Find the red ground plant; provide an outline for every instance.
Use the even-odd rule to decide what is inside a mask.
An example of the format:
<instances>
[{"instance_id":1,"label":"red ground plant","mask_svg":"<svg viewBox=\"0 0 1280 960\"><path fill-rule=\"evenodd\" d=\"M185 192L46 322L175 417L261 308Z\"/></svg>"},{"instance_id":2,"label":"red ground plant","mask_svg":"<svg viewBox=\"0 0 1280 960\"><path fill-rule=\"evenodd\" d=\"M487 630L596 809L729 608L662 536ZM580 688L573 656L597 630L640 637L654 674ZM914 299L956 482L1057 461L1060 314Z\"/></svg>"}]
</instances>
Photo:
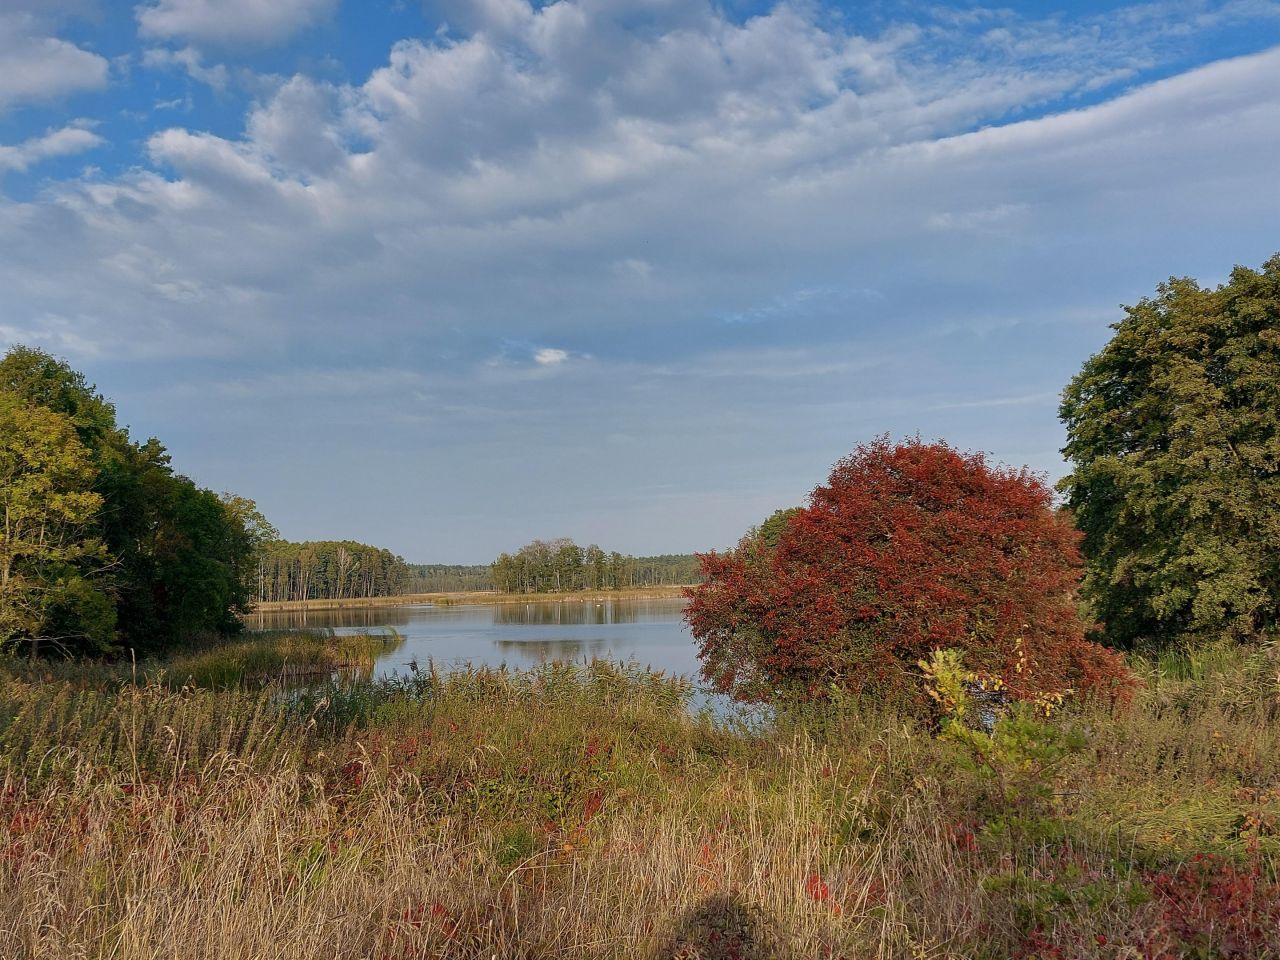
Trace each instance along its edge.
<instances>
[{"instance_id":1,"label":"red ground plant","mask_svg":"<svg viewBox=\"0 0 1280 960\"><path fill-rule=\"evenodd\" d=\"M1041 477L1028 470L989 465L982 454L960 452L945 444L910 440L896 444L885 437L859 447L834 467L827 485L814 489L807 507L794 511L771 547L771 537L747 535L734 550L701 556L705 583L690 590L686 618L701 648L704 676L719 690L746 701L824 698L834 689L865 695L913 695L919 688L917 662L939 647L963 650L967 668L1003 680L1012 696L1028 699L1063 690L1125 698L1134 682L1119 655L1087 640L1075 597L1082 568L1078 534Z\"/></svg>"}]
</instances>

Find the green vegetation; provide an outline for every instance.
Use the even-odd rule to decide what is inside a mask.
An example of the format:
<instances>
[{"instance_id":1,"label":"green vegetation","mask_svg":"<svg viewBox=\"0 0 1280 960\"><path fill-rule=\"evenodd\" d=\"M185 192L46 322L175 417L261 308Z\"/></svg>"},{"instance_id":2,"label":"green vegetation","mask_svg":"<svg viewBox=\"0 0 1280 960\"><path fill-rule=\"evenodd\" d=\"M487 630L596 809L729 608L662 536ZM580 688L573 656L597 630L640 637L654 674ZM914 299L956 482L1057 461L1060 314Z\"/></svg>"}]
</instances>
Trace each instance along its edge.
<instances>
[{"instance_id":1,"label":"green vegetation","mask_svg":"<svg viewBox=\"0 0 1280 960\"><path fill-rule=\"evenodd\" d=\"M1280 254L1257 271L1237 266L1228 285L1208 290L1186 277L1161 285L1156 297L1129 308L1108 345L1087 363L1065 392L1061 412L1070 436L1065 452L1075 468L1062 485L1081 531L1089 566L1084 589L1104 627L1108 643L1128 647L1140 644L1166 645L1222 636L1256 640L1280 627L1280 351Z\"/></svg>"},{"instance_id":2,"label":"green vegetation","mask_svg":"<svg viewBox=\"0 0 1280 960\"><path fill-rule=\"evenodd\" d=\"M491 565L410 564L411 580L410 593L433 593L478 592L490 591L494 589Z\"/></svg>"},{"instance_id":3,"label":"green vegetation","mask_svg":"<svg viewBox=\"0 0 1280 960\"><path fill-rule=\"evenodd\" d=\"M12 647L16 638L26 639L35 652L42 634L71 633L97 649L109 648L115 624L115 610L91 578L103 571L106 547L92 533L93 521L102 506L102 496L89 488L95 473L69 419L45 408L25 405L12 395L0 392L0 495L3 499L3 532L0 536L0 648Z\"/></svg>"},{"instance_id":4,"label":"green vegetation","mask_svg":"<svg viewBox=\"0 0 1280 960\"><path fill-rule=\"evenodd\" d=\"M104 690L127 682L179 690L191 686L210 689L256 689L272 684L291 686L301 683L317 684L341 677L344 682L371 677L376 660L404 642L396 630L385 628L378 633L336 634L331 631L301 630L258 631L231 639L212 634L189 640L167 653L164 659L84 661L16 659L0 660L0 673L29 681L72 681L77 687L93 686Z\"/></svg>"},{"instance_id":5,"label":"green vegetation","mask_svg":"<svg viewBox=\"0 0 1280 960\"><path fill-rule=\"evenodd\" d=\"M692 555L667 555L637 558L615 552L607 553L595 544L582 548L568 537L550 541L535 540L511 554L502 553L492 566L492 588L505 593L535 593L619 589L692 584L700 579L698 559Z\"/></svg>"},{"instance_id":6,"label":"green vegetation","mask_svg":"<svg viewBox=\"0 0 1280 960\"><path fill-rule=\"evenodd\" d=\"M173 472L163 446L154 439L138 444L116 423L114 408L72 368L41 351L16 346L0 360L0 506L6 521L0 528L0 649L75 656L112 654L130 648L147 655L174 646L181 638L205 631L234 632L249 601L248 585L256 535L245 519L257 513L249 500L221 498Z\"/></svg>"},{"instance_id":7,"label":"green vegetation","mask_svg":"<svg viewBox=\"0 0 1280 960\"><path fill-rule=\"evenodd\" d=\"M385 597L401 595L414 591L413 570L403 559L387 550L351 541L314 541L295 543L272 538L261 545L257 553L256 598L263 602Z\"/></svg>"},{"instance_id":8,"label":"green vegetation","mask_svg":"<svg viewBox=\"0 0 1280 960\"><path fill-rule=\"evenodd\" d=\"M1068 703L1048 716L1002 715L990 736L959 725L980 711L944 710L942 737L927 714L892 714L852 700L783 713L770 725L720 724L687 713L689 686L683 682L602 664L514 673L486 671L326 686L302 695L248 687L184 688L152 678L134 684L91 667L0 664L0 956L213 958L644 957L1072 958L1279 957L1280 707L1277 652L1233 647L1198 660L1134 661L1145 683L1127 711Z\"/></svg>"},{"instance_id":9,"label":"green vegetation","mask_svg":"<svg viewBox=\"0 0 1280 960\"><path fill-rule=\"evenodd\" d=\"M377 658L401 644L403 639L393 631L377 634L335 635L325 633L292 631L256 633L244 639L211 643L181 652L156 667L143 665L144 675L156 675L170 685L192 683L202 687L234 687L278 681L325 680L339 673L348 676L369 676Z\"/></svg>"},{"instance_id":10,"label":"green vegetation","mask_svg":"<svg viewBox=\"0 0 1280 960\"><path fill-rule=\"evenodd\" d=\"M491 565L410 564L385 549L349 541L293 543L273 538L264 540L257 553L255 596L262 602L363 599L459 592L545 593L646 588L694 583L698 578L698 561L694 555L666 555L644 558L605 553L596 546L580 549L569 540L537 541Z\"/></svg>"}]
</instances>

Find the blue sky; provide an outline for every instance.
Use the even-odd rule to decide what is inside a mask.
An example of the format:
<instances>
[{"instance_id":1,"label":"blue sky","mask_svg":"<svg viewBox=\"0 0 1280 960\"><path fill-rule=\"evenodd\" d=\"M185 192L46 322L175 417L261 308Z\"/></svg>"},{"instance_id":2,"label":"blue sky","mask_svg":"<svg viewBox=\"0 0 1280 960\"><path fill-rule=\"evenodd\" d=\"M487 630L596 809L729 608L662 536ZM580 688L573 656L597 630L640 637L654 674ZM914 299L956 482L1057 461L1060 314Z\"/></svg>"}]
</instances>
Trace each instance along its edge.
<instances>
[{"instance_id":1,"label":"blue sky","mask_svg":"<svg viewBox=\"0 0 1280 960\"><path fill-rule=\"evenodd\" d=\"M413 561L482 562L533 537L564 535L637 554L723 547L776 507L794 504L858 443L882 433L927 436L1061 476L1057 394L1120 314L1171 274L1219 283L1235 263L1258 264L1280 248L1280 0L1006 5L648 0L397 0L0 0L0 346L22 341L63 355L100 385L137 436L159 435L181 469L203 484L254 497L290 539L350 537L389 546Z\"/></svg>"}]
</instances>

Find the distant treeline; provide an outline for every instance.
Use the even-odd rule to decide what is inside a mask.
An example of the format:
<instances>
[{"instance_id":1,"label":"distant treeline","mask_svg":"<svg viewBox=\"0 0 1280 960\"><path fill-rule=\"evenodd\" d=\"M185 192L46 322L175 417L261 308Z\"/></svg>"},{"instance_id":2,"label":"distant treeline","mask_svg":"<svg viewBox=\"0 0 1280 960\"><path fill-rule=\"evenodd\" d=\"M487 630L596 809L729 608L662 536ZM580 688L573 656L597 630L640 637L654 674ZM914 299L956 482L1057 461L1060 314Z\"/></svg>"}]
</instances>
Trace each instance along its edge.
<instances>
[{"instance_id":1,"label":"distant treeline","mask_svg":"<svg viewBox=\"0 0 1280 960\"><path fill-rule=\"evenodd\" d=\"M258 549L254 596L260 601L323 600L395 596L409 594L456 592L551 592L688 584L700 582L699 563L693 555L635 557L606 552L594 545L582 549L569 540L535 541L513 555L504 554L492 565L411 564L386 549L351 541L292 542L275 539L261 543Z\"/></svg>"},{"instance_id":2,"label":"distant treeline","mask_svg":"<svg viewBox=\"0 0 1280 960\"><path fill-rule=\"evenodd\" d=\"M491 565L409 564L412 577L410 592L417 593L460 592L478 592L494 590Z\"/></svg>"},{"instance_id":3,"label":"distant treeline","mask_svg":"<svg viewBox=\"0 0 1280 960\"><path fill-rule=\"evenodd\" d=\"M697 583L700 579L699 563L694 555L665 555L649 557L635 557L606 551L594 544L583 548L567 537L549 541L535 540L511 554L502 553L491 566L492 590L510 593L565 592L584 590L616 589Z\"/></svg>"},{"instance_id":4,"label":"distant treeline","mask_svg":"<svg viewBox=\"0 0 1280 960\"><path fill-rule=\"evenodd\" d=\"M395 596L411 592L415 589L414 569L401 558L388 550L352 541L312 541L298 543L273 539L261 545L258 554L256 596L261 601L323 600Z\"/></svg>"}]
</instances>

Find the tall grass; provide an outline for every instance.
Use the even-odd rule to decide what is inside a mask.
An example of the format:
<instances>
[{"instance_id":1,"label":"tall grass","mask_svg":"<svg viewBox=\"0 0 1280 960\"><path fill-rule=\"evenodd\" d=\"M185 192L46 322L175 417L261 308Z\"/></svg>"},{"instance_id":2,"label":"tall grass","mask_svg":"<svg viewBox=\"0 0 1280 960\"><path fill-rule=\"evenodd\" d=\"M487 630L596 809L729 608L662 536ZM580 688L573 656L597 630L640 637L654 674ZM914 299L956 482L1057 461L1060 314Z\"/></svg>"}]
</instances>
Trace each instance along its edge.
<instances>
[{"instance_id":1,"label":"tall grass","mask_svg":"<svg viewBox=\"0 0 1280 960\"><path fill-rule=\"evenodd\" d=\"M1058 721L1087 727L1090 747L1063 769L1050 815L1017 833L976 765L922 721L858 704L747 729L691 715L688 683L606 663L328 683L305 694L225 684L216 670L204 675L216 688L170 684L174 672L122 678L31 677L18 668L0 672L0 958L212 958L643 957L921 958L1279 956L1274 930L1244 936L1240 923L1267 917L1280 814L1280 736L1263 663L1238 652L1210 670L1146 667L1147 686L1127 713L1088 707ZM1251 891L1228 919L1216 913L1191 930L1180 892L1190 858L1206 853ZM1233 677L1249 693L1213 699L1211 676ZM1204 909L1228 900L1206 879Z\"/></svg>"}]
</instances>

